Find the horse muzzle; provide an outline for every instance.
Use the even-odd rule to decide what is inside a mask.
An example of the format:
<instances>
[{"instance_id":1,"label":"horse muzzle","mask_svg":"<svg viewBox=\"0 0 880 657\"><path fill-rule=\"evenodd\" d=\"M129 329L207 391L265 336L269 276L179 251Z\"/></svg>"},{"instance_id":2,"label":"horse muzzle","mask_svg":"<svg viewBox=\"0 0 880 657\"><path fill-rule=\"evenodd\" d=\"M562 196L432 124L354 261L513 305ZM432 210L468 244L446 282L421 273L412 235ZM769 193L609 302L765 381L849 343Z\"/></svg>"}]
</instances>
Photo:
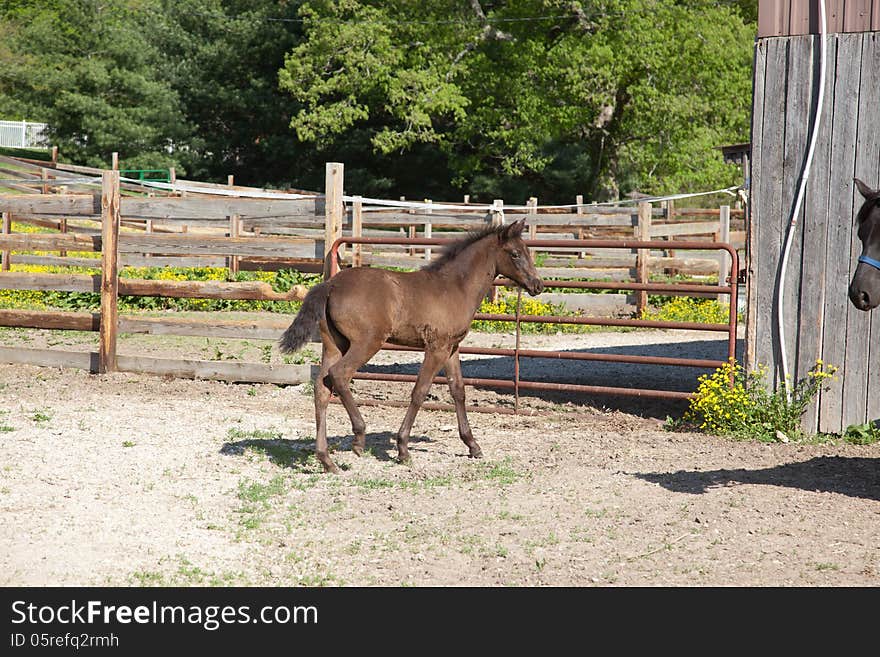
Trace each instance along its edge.
<instances>
[{"instance_id":1,"label":"horse muzzle","mask_svg":"<svg viewBox=\"0 0 880 657\"><path fill-rule=\"evenodd\" d=\"M877 298L873 298L868 292L860 287L855 286L851 284L849 288L849 297L853 305L858 309L862 311L870 311L878 305L878 302Z\"/></svg>"},{"instance_id":2,"label":"horse muzzle","mask_svg":"<svg viewBox=\"0 0 880 657\"><path fill-rule=\"evenodd\" d=\"M543 292L545 288L544 284L542 280L537 278L529 282L529 284L525 287L531 296L537 296Z\"/></svg>"}]
</instances>

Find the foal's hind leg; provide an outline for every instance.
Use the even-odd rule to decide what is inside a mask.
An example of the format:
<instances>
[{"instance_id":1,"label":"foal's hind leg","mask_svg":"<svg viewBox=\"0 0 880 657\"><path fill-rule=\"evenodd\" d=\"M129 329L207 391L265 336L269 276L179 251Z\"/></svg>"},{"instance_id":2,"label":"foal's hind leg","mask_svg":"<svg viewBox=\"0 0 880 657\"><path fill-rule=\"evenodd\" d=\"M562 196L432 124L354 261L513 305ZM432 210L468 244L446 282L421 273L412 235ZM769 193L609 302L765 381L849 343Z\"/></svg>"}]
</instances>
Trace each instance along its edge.
<instances>
[{"instance_id":1,"label":"foal's hind leg","mask_svg":"<svg viewBox=\"0 0 880 657\"><path fill-rule=\"evenodd\" d=\"M322 339L323 347L321 367L314 381L314 395L316 426L316 456L321 463L325 472L338 473L338 468L329 456L327 441L327 408L331 395L331 389L328 385L327 377L330 367L336 363L342 356L340 349L328 332L322 330Z\"/></svg>"},{"instance_id":2,"label":"foal's hind leg","mask_svg":"<svg viewBox=\"0 0 880 657\"><path fill-rule=\"evenodd\" d=\"M454 402L457 418L459 435L461 439L469 448L469 454L471 458L482 458L483 454L481 449L473 437L466 412L465 401L465 389L457 347L446 362L445 369L451 395Z\"/></svg>"},{"instance_id":3,"label":"foal's hind leg","mask_svg":"<svg viewBox=\"0 0 880 657\"><path fill-rule=\"evenodd\" d=\"M434 377L450 354L448 349L432 350L426 350L424 359L411 395L411 401L402 424L399 430L397 439L398 449L398 462L408 464L411 460L408 449L408 443L412 426L419 410L427 395Z\"/></svg>"},{"instance_id":4,"label":"foal's hind leg","mask_svg":"<svg viewBox=\"0 0 880 657\"><path fill-rule=\"evenodd\" d=\"M350 418L354 437L352 450L358 455L362 454L365 447L365 423L357 406L350 389L349 383L355 372L371 358L381 347L385 340L385 336L374 336L351 344L345 354L334 364L329 369L328 377L334 392L338 395Z\"/></svg>"}]
</instances>

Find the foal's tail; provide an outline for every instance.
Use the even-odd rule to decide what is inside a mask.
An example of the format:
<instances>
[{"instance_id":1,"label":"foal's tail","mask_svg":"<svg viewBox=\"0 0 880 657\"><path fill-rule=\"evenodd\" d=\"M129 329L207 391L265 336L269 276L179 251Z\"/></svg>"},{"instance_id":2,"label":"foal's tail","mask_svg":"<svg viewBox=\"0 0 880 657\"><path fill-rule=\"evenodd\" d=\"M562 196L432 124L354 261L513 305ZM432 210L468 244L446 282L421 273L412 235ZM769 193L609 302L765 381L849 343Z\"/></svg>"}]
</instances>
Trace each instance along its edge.
<instances>
[{"instance_id":1,"label":"foal's tail","mask_svg":"<svg viewBox=\"0 0 880 657\"><path fill-rule=\"evenodd\" d=\"M329 282L324 282L312 288L306 296L299 312L292 323L285 331L279 341L280 350L285 353L297 352L309 339L313 333L314 329L324 315L330 291Z\"/></svg>"}]
</instances>

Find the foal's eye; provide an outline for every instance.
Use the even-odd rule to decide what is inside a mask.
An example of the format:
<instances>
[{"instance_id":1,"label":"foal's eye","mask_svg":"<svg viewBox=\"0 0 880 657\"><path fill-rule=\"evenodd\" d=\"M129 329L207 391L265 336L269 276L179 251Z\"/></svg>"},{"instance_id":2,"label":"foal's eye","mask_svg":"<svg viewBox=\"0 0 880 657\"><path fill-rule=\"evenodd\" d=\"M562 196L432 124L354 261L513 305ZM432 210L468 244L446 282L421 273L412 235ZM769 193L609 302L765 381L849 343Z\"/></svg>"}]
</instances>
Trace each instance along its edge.
<instances>
[{"instance_id":1,"label":"foal's eye","mask_svg":"<svg viewBox=\"0 0 880 657\"><path fill-rule=\"evenodd\" d=\"M521 257L519 253L517 252L512 252L511 254L511 258L515 260L520 258Z\"/></svg>"}]
</instances>

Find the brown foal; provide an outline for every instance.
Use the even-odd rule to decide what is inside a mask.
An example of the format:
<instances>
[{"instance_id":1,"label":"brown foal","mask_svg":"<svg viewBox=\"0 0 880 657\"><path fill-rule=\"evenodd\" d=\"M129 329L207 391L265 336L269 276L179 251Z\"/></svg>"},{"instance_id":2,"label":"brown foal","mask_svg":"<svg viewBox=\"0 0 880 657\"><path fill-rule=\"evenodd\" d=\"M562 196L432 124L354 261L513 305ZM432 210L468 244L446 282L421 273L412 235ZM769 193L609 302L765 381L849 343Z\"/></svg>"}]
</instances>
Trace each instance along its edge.
<instances>
[{"instance_id":1,"label":"brown foal","mask_svg":"<svg viewBox=\"0 0 880 657\"><path fill-rule=\"evenodd\" d=\"M323 345L321 368L314 383L316 422L316 455L326 472L339 472L329 455L326 431L327 406L332 392L336 393L350 417L354 436L353 451L360 456L365 447L365 424L349 386L354 373L372 358L385 342L423 349L425 356L411 395L411 401L397 436L398 462L410 462L408 442L414 420L429 391L433 378L444 368L456 411L460 439L468 446L470 458L482 458L482 451L473 437L466 413L464 386L458 351L459 344L467 334L474 316L498 274L507 277L535 296L545 289L522 237L525 219L506 226L488 228L446 245L440 257L419 271L403 272L366 268L345 269L329 280L311 289L294 321L281 338L280 347L283 352L297 352L308 340L317 324Z\"/></svg>"}]
</instances>

